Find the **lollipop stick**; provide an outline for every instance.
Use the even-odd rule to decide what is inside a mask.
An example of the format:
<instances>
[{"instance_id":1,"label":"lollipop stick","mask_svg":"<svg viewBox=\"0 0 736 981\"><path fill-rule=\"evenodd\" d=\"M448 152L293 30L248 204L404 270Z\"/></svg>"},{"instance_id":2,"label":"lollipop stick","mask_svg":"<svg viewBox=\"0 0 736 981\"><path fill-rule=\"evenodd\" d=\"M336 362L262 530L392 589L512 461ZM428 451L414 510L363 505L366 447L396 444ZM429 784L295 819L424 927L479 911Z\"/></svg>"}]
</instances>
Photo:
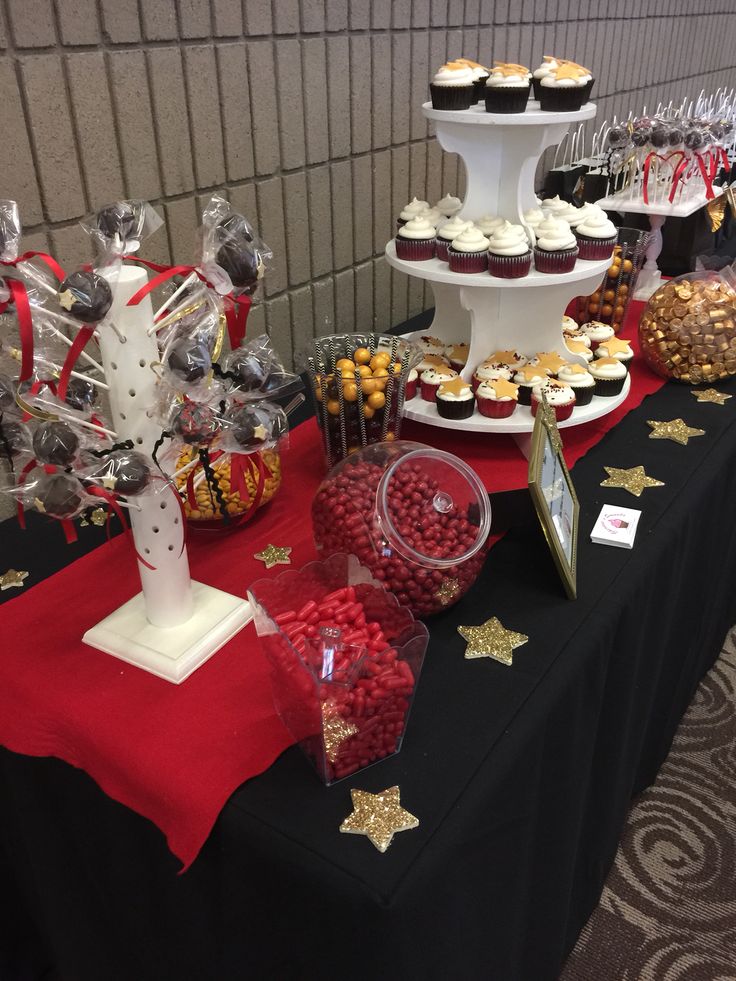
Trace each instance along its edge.
<instances>
[{"instance_id":1,"label":"lollipop stick","mask_svg":"<svg viewBox=\"0 0 736 981\"><path fill-rule=\"evenodd\" d=\"M48 310L36 304L31 303L31 308L37 310L42 314L44 318L53 319L72 327L78 331L82 325L78 322L64 316ZM54 326L50 323L44 325L60 340L70 348L73 342L65 333ZM86 352L81 351L79 357L94 368L100 373L104 374L104 368Z\"/></svg>"},{"instance_id":2,"label":"lollipop stick","mask_svg":"<svg viewBox=\"0 0 736 981\"><path fill-rule=\"evenodd\" d=\"M90 375L74 371L70 371L70 376L86 381L102 390L109 391L109 386L105 383L96 379ZM0 350L5 350L11 358L19 362L22 360L22 355L20 350L0 341ZM62 369L53 362L39 356L34 359L52 369L56 377L58 377Z\"/></svg>"},{"instance_id":3,"label":"lollipop stick","mask_svg":"<svg viewBox=\"0 0 736 981\"><path fill-rule=\"evenodd\" d=\"M70 414L55 412L54 413L58 418L69 421L76 425L83 427L108 436L116 440L119 436L116 432L94 423L80 419L76 416Z\"/></svg>"},{"instance_id":4,"label":"lollipop stick","mask_svg":"<svg viewBox=\"0 0 736 981\"><path fill-rule=\"evenodd\" d=\"M190 470L195 468L201 464L201 460L197 457L167 477L171 481L175 481L181 476L182 476Z\"/></svg>"},{"instance_id":5,"label":"lollipop stick","mask_svg":"<svg viewBox=\"0 0 736 981\"><path fill-rule=\"evenodd\" d=\"M203 285L202 289L187 297L179 303L177 307L169 312L166 316L159 321L154 323L148 330L148 336L150 336L175 322L175 321L182 311L193 305L193 302L205 293L206 289Z\"/></svg>"},{"instance_id":6,"label":"lollipop stick","mask_svg":"<svg viewBox=\"0 0 736 981\"><path fill-rule=\"evenodd\" d=\"M197 274L193 271L175 291L171 296L167 298L158 310L154 314L154 321L157 321L164 311L198 278Z\"/></svg>"}]
</instances>

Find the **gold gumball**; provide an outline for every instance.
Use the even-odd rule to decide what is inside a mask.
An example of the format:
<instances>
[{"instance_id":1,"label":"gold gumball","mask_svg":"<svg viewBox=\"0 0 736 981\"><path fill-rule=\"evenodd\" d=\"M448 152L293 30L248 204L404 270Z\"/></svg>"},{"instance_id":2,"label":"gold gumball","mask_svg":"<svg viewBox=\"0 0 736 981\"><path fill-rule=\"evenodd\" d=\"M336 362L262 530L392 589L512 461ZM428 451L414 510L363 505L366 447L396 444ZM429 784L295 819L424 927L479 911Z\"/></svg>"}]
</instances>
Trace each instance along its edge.
<instances>
[{"instance_id":1,"label":"gold gumball","mask_svg":"<svg viewBox=\"0 0 736 981\"><path fill-rule=\"evenodd\" d=\"M355 350L353 357L356 365L367 365L371 358L370 351L364 347L360 347Z\"/></svg>"}]
</instances>

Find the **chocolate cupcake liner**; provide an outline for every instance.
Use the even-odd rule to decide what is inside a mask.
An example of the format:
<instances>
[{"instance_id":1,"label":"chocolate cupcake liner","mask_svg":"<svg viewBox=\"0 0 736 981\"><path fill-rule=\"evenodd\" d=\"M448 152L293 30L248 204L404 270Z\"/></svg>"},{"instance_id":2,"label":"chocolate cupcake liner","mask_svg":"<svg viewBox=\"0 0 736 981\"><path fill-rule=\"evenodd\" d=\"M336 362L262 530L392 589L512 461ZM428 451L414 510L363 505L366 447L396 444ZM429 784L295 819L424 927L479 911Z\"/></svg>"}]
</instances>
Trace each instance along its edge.
<instances>
[{"instance_id":1,"label":"chocolate cupcake liner","mask_svg":"<svg viewBox=\"0 0 736 981\"><path fill-rule=\"evenodd\" d=\"M481 252L464 252L456 251L449 247L448 250L448 260L451 271L462 273L477 273L486 272L488 265L488 253L485 249Z\"/></svg>"},{"instance_id":2,"label":"chocolate cupcake liner","mask_svg":"<svg viewBox=\"0 0 736 981\"><path fill-rule=\"evenodd\" d=\"M548 273L552 274L561 273L565 273L573 270L579 251L577 247L573 249L563 250L552 252L534 247L534 262L536 270L541 273Z\"/></svg>"},{"instance_id":3,"label":"chocolate cupcake liner","mask_svg":"<svg viewBox=\"0 0 736 981\"><path fill-rule=\"evenodd\" d=\"M450 244L449 241L438 236L436 240L436 244L435 253L437 258L445 262L448 262L448 248Z\"/></svg>"},{"instance_id":4,"label":"chocolate cupcake liner","mask_svg":"<svg viewBox=\"0 0 736 981\"><path fill-rule=\"evenodd\" d=\"M576 404L579 406L589 405L592 400L595 390L594 384L589 386L579 386L581 387L572 386L576 397Z\"/></svg>"},{"instance_id":5,"label":"chocolate cupcake liner","mask_svg":"<svg viewBox=\"0 0 736 981\"><path fill-rule=\"evenodd\" d=\"M506 401L476 396L478 410L481 415L488 418L507 418L511 416L515 410L517 402L513 399Z\"/></svg>"},{"instance_id":6,"label":"chocolate cupcake liner","mask_svg":"<svg viewBox=\"0 0 736 981\"><path fill-rule=\"evenodd\" d=\"M486 86L487 76L486 76L474 81L474 94L473 98L475 103L482 102L484 98Z\"/></svg>"},{"instance_id":7,"label":"chocolate cupcake liner","mask_svg":"<svg viewBox=\"0 0 736 981\"><path fill-rule=\"evenodd\" d=\"M506 87L500 86L486 87L485 94L485 104L486 112L493 113L508 114L524 112L528 101L530 86L525 87L511 86Z\"/></svg>"},{"instance_id":8,"label":"chocolate cupcake liner","mask_svg":"<svg viewBox=\"0 0 736 981\"><path fill-rule=\"evenodd\" d=\"M435 253L435 238L425 239L411 239L400 236L396 236L395 240L397 257L407 261L425 261L434 257Z\"/></svg>"},{"instance_id":9,"label":"chocolate cupcake liner","mask_svg":"<svg viewBox=\"0 0 736 981\"><path fill-rule=\"evenodd\" d=\"M531 396L533 385L528 385L520 384L518 388L518 404L529 406L531 403Z\"/></svg>"},{"instance_id":10,"label":"chocolate cupcake liner","mask_svg":"<svg viewBox=\"0 0 736 981\"><path fill-rule=\"evenodd\" d=\"M625 379L625 376L619 379L603 379L595 378L595 395L601 397L613 397L621 393Z\"/></svg>"},{"instance_id":11,"label":"chocolate cupcake liner","mask_svg":"<svg viewBox=\"0 0 736 981\"><path fill-rule=\"evenodd\" d=\"M488 270L491 275L499 278L510 279L521 278L527 276L531 268L532 258L532 251L530 250L523 255L511 256L501 256L489 251L488 256Z\"/></svg>"},{"instance_id":12,"label":"chocolate cupcake liner","mask_svg":"<svg viewBox=\"0 0 736 981\"><path fill-rule=\"evenodd\" d=\"M435 110L455 111L468 109L473 103L475 87L472 83L466 86L436 85L430 82L430 90L432 105Z\"/></svg>"},{"instance_id":13,"label":"chocolate cupcake liner","mask_svg":"<svg viewBox=\"0 0 736 981\"><path fill-rule=\"evenodd\" d=\"M457 420L467 419L473 415L475 406L473 398L466 399L461 401L455 400L446 400L438 395L435 402L439 416L446 419Z\"/></svg>"},{"instance_id":14,"label":"chocolate cupcake liner","mask_svg":"<svg viewBox=\"0 0 736 981\"><path fill-rule=\"evenodd\" d=\"M581 106L589 101L592 89L595 82L595 78L591 78L590 82L586 83L586 84L582 89L583 94L581 98Z\"/></svg>"},{"instance_id":15,"label":"chocolate cupcake liner","mask_svg":"<svg viewBox=\"0 0 736 981\"><path fill-rule=\"evenodd\" d=\"M540 109L544 111L567 112L573 112L579 110L582 104L585 87L568 87L570 88L547 86L540 86Z\"/></svg>"},{"instance_id":16,"label":"chocolate cupcake liner","mask_svg":"<svg viewBox=\"0 0 736 981\"><path fill-rule=\"evenodd\" d=\"M541 80L533 77L532 80L532 84L533 98L538 101L542 100L541 99Z\"/></svg>"},{"instance_id":17,"label":"chocolate cupcake liner","mask_svg":"<svg viewBox=\"0 0 736 981\"><path fill-rule=\"evenodd\" d=\"M596 260L611 259L617 239L617 235L604 239L598 239L585 236L575 232L575 236L578 244L579 254L579 258L586 260Z\"/></svg>"}]
</instances>

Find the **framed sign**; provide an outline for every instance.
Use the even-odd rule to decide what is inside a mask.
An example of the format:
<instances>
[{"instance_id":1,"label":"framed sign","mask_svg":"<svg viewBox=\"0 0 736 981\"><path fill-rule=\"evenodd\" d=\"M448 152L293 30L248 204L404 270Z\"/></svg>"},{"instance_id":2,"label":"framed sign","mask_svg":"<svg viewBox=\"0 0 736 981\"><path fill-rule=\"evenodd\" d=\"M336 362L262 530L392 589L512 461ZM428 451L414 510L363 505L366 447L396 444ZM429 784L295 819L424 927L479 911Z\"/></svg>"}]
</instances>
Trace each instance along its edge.
<instances>
[{"instance_id":1,"label":"framed sign","mask_svg":"<svg viewBox=\"0 0 736 981\"><path fill-rule=\"evenodd\" d=\"M546 540L569 599L576 599L576 571L579 507L578 499L562 453L562 444L553 409L543 400L537 413L531 441L528 476L529 491Z\"/></svg>"}]
</instances>

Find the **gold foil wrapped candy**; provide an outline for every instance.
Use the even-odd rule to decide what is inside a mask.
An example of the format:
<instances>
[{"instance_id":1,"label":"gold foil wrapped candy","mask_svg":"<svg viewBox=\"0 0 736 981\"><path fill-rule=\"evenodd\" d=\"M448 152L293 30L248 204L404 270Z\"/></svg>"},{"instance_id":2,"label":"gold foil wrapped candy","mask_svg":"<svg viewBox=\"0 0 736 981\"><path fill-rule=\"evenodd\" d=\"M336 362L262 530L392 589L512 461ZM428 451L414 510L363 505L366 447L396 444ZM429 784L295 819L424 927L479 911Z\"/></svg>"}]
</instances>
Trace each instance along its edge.
<instances>
[{"instance_id":1,"label":"gold foil wrapped candy","mask_svg":"<svg viewBox=\"0 0 736 981\"><path fill-rule=\"evenodd\" d=\"M665 283L650 298L639 323L639 337L642 355L650 367L660 376L695 385L716 382L736 373L736 280L728 270L690 274Z\"/></svg>"}]
</instances>

